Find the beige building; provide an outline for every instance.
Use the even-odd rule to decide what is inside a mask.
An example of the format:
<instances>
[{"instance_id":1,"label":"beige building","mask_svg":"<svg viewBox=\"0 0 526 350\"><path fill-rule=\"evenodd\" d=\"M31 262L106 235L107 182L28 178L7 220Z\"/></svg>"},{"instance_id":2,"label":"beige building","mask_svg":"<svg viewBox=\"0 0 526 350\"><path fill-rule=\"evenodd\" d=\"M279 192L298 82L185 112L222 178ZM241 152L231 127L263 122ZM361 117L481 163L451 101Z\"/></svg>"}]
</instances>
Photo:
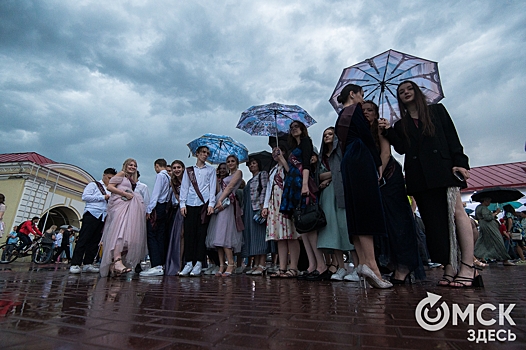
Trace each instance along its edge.
<instances>
[{"instance_id":1,"label":"beige building","mask_svg":"<svg viewBox=\"0 0 526 350\"><path fill-rule=\"evenodd\" d=\"M39 228L46 229L54 224L58 226L69 225L79 227L85 204L82 200L82 192L87 184L95 180L90 174L75 165L58 163L37 153L32 152L28 153L20 153L0 154L0 192L6 196L6 211L4 215L5 231L10 232L13 226L21 223L35 216L40 217Z\"/></svg>"}]
</instances>

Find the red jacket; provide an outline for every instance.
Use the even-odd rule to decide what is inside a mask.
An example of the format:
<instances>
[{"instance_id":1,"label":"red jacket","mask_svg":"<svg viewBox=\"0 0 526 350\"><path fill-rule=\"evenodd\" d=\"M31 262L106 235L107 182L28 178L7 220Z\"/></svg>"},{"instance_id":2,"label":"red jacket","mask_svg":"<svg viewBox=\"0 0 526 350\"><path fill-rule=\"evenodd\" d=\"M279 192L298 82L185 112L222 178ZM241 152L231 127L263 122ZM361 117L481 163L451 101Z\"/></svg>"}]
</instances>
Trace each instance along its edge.
<instances>
[{"instance_id":1,"label":"red jacket","mask_svg":"<svg viewBox=\"0 0 526 350\"><path fill-rule=\"evenodd\" d=\"M42 233L41 233L36 225L37 224L33 224L32 220L27 220L29 221L24 222L21 227L20 226L19 232L24 234L27 235L31 234L31 233L35 235L42 236Z\"/></svg>"}]
</instances>

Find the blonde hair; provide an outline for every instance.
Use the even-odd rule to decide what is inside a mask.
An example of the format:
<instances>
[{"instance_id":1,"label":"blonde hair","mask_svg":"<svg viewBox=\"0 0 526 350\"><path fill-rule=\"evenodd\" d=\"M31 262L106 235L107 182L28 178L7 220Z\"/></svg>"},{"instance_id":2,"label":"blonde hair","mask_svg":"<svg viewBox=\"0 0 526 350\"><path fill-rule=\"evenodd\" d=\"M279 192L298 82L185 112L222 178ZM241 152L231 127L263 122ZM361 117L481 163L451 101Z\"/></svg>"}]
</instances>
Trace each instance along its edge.
<instances>
[{"instance_id":1,"label":"blonde hair","mask_svg":"<svg viewBox=\"0 0 526 350\"><path fill-rule=\"evenodd\" d=\"M126 169L128 165L132 162L134 162L137 166L137 162L136 160L132 158L129 158L125 160L122 167L122 170L125 174L125 176L128 176L127 172L126 174ZM135 173L130 176L132 177L130 177L133 182L137 182L138 180L137 171L135 171Z\"/></svg>"},{"instance_id":2,"label":"blonde hair","mask_svg":"<svg viewBox=\"0 0 526 350\"><path fill-rule=\"evenodd\" d=\"M49 229L47 230L46 231L46 232L50 232L51 233L55 231L56 231L57 227L57 225L51 225Z\"/></svg>"}]
</instances>

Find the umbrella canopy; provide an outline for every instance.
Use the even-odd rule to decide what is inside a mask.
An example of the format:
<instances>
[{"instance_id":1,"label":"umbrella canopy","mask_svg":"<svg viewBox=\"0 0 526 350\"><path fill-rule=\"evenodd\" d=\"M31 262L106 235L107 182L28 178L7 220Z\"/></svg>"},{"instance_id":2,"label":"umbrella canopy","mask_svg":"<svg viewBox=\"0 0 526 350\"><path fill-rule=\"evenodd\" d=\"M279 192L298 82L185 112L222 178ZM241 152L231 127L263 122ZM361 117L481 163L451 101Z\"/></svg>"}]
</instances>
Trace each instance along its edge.
<instances>
[{"instance_id":1,"label":"umbrella canopy","mask_svg":"<svg viewBox=\"0 0 526 350\"><path fill-rule=\"evenodd\" d=\"M482 199L487 198L491 198L491 203L504 203L518 200L524 196L521 191L513 188L499 187L492 187L494 188L489 188L478 191L471 196L473 201L482 202Z\"/></svg>"},{"instance_id":2,"label":"umbrella canopy","mask_svg":"<svg viewBox=\"0 0 526 350\"><path fill-rule=\"evenodd\" d=\"M72 226L73 231L78 232L79 232L79 228L78 228L74 226ZM67 229L69 225L63 225L59 227L62 229Z\"/></svg>"},{"instance_id":3,"label":"umbrella canopy","mask_svg":"<svg viewBox=\"0 0 526 350\"><path fill-rule=\"evenodd\" d=\"M515 209L517 209L522 206L522 203L514 201L513 202L497 203L491 203L488 207L489 210L494 211L498 208L502 209L505 205L510 205Z\"/></svg>"},{"instance_id":4,"label":"umbrella canopy","mask_svg":"<svg viewBox=\"0 0 526 350\"><path fill-rule=\"evenodd\" d=\"M301 121L307 128L317 122L302 108L296 105L287 105L276 103L271 103L264 105L252 106L243 112L236 128L244 131L251 135L262 136L276 136L289 133L290 124L294 121Z\"/></svg>"},{"instance_id":5,"label":"umbrella canopy","mask_svg":"<svg viewBox=\"0 0 526 350\"><path fill-rule=\"evenodd\" d=\"M207 146L210 151L210 155L206 160L211 164L218 164L226 161L227 157L230 155L236 155L240 162L246 162L248 159L248 150L244 145L228 136L224 135L219 135L208 133L194 140L187 144L192 154L195 155L197 149L201 146Z\"/></svg>"},{"instance_id":6,"label":"umbrella canopy","mask_svg":"<svg viewBox=\"0 0 526 350\"><path fill-rule=\"evenodd\" d=\"M389 50L383 53L344 69L329 101L335 110L339 112L343 106L337 102L337 98L344 87L351 83L361 86L364 90L364 100L373 100L379 107L380 117L388 119L392 125L400 118L396 92L398 84L406 80L411 80L419 86L426 98L428 104L438 103L444 96L440 81L437 62L430 61L393 50Z\"/></svg>"},{"instance_id":7,"label":"umbrella canopy","mask_svg":"<svg viewBox=\"0 0 526 350\"><path fill-rule=\"evenodd\" d=\"M276 164L276 162L273 158L271 153L267 151L259 151L261 152L257 152L249 154L248 158L251 159L256 159L260 161L262 169L259 170L263 171L265 171L269 172L272 167Z\"/></svg>"}]
</instances>

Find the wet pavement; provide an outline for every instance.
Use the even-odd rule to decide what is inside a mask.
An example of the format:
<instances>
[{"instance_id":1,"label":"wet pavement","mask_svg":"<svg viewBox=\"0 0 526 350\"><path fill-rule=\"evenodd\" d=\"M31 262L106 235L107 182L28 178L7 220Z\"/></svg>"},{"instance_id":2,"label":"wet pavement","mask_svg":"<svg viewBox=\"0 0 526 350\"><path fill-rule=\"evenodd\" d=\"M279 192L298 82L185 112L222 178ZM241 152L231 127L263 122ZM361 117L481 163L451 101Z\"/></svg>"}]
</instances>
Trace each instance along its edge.
<instances>
[{"instance_id":1,"label":"wet pavement","mask_svg":"<svg viewBox=\"0 0 526 350\"><path fill-rule=\"evenodd\" d=\"M198 278L160 277L140 278L136 275L112 279L100 279L94 274L70 275L65 265L59 264L39 266L28 263L16 263L0 266L0 348L5 349L226 349L297 349L306 350L332 347L340 349L356 348L387 349L466 349L497 348L526 349L526 266L507 267L494 263L483 272L485 289L454 289L434 286L442 270L428 270L428 282L396 287L389 290L364 289L351 282L313 282L240 275L226 278L207 276ZM459 316L457 325L453 324L455 309L457 303L464 312L473 303L473 322L470 326L468 314L464 321ZM438 331L427 331L416 322L415 311L419 303L423 306L422 319L425 324L438 324ZM428 297L427 291L442 297L429 312ZM482 304L493 304L497 310L492 311L491 306L479 308ZM480 323L493 319L495 324L488 326ZM499 303L504 316L499 320ZM507 341L509 332L517 337ZM449 309L450 317L441 325ZM509 313L510 304L516 304ZM470 341L470 332L475 333Z\"/></svg>"}]
</instances>

